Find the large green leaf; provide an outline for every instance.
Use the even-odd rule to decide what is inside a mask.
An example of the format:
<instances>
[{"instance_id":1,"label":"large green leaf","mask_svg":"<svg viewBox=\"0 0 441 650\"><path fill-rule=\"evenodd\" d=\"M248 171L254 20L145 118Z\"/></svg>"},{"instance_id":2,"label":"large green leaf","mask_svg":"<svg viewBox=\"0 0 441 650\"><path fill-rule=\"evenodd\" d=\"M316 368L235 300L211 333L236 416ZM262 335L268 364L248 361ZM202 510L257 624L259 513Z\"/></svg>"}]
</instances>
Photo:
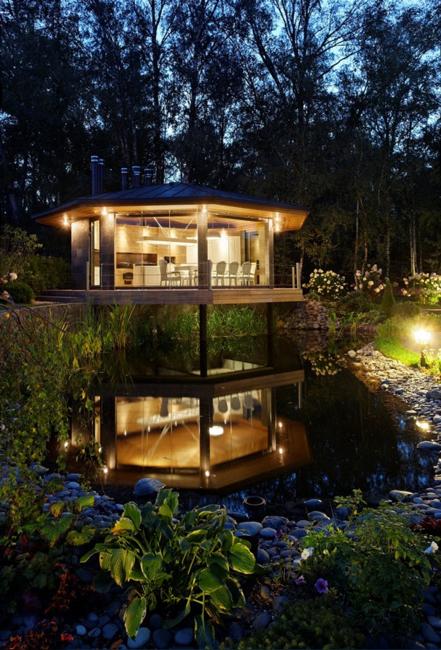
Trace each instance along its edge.
<instances>
[{"instance_id":1,"label":"large green leaf","mask_svg":"<svg viewBox=\"0 0 441 650\"><path fill-rule=\"evenodd\" d=\"M205 538L208 532L204 529L197 529L192 531L186 535L185 539L192 542L197 542Z\"/></svg>"},{"instance_id":2,"label":"large green leaf","mask_svg":"<svg viewBox=\"0 0 441 650\"><path fill-rule=\"evenodd\" d=\"M232 565L233 569L241 573L250 574L254 571L256 563L253 553L242 543L235 543L231 548L229 553L231 565Z\"/></svg>"},{"instance_id":3,"label":"large green leaf","mask_svg":"<svg viewBox=\"0 0 441 650\"><path fill-rule=\"evenodd\" d=\"M161 571L162 567L162 561L160 557L156 555L150 554L145 554L141 559L141 569L146 579L154 581Z\"/></svg>"},{"instance_id":4,"label":"large green leaf","mask_svg":"<svg viewBox=\"0 0 441 650\"><path fill-rule=\"evenodd\" d=\"M93 494L88 494L82 496L75 500L74 505L76 510L79 512L83 509L89 507L93 507L95 502L95 498Z\"/></svg>"},{"instance_id":5,"label":"large green leaf","mask_svg":"<svg viewBox=\"0 0 441 650\"><path fill-rule=\"evenodd\" d=\"M207 568L201 571L198 575L198 585L204 593L210 593L215 591L221 587L223 583L221 578L213 571Z\"/></svg>"},{"instance_id":6,"label":"large green leaf","mask_svg":"<svg viewBox=\"0 0 441 650\"><path fill-rule=\"evenodd\" d=\"M222 586L211 593L210 596L212 602L219 610L224 611L230 611L233 606L233 600L231 594L229 590L226 586Z\"/></svg>"},{"instance_id":7,"label":"large green leaf","mask_svg":"<svg viewBox=\"0 0 441 650\"><path fill-rule=\"evenodd\" d=\"M126 631L129 637L135 637L138 631L140 626L146 615L146 601L145 597L135 597L128 606L124 614L124 620Z\"/></svg>"},{"instance_id":8,"label":"large green leaf","mask_svg":"<svg viewBox=\"0 0 441 650\"><path fill-rule=\"evenodd\" d=\"M135 531L135 525L132 520L128 518L123 516L116 522L112 529L112 533L117 535L119 534L123 534L128 531L131 532Z\"/></svg>"},{"instance_id":9,"label":"large green leaf","mask_svg":"<svg viewBox=\"0 0 441 650\"><path fill-rule=\"evenodd\" d=\"M132 521L137 531L140 527L142 518L141 512L138 506L134 502L130 502L125 504L124 509L124 516Z\"/></svg>"},{"instance_id":10,"label":"large green leaf","mask_svg":"<svg viewBox=\"0 0 441 650\"><path fill-rule=\"evenodd\" d=\"M93 538L95 534L95 529L91 526L84 526L80 531L74 530L70 530L66 538L67 543L74 546L80 546L90 542Z\"/></svg>"},{"instance_id":11,"label":"large green leaf","mask_svg":"<svg viewBox=\"0 0 441 650\"><path fill-rule=\"evenodd\" d=\"M61 516L61 514L64 510L65 504L63 501L58 501L53 503L52 503L50 507L50 512L53 516L57 518Z\"/></svg>"},{"instance_id":12,"label":"large green leaf","mask_svg":"<svg viewBox=\"0 0 441 650\"><path fill-rule=\"evenodd\" d=\"M110 572L117 585L122 586L126 581L130 579L130 575L136 558L135 554L131 551L126 549L112 549L110 553Z\"/></svg>"}]
</instances>

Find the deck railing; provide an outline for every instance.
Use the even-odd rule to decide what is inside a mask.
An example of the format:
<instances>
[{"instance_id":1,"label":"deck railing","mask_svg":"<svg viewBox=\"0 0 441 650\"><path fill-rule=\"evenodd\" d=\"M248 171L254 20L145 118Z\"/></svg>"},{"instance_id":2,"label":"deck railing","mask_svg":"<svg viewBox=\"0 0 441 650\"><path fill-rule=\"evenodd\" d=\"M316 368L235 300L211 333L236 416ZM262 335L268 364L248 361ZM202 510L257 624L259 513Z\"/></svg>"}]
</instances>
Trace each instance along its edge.
<instances>
[{"instance_id":1,"label":"deck railing","mask_svg":"<svg viewBox=\"0 0 441 650\"><path fill-rule=\"evenodd\" d=\"M215 289L242 288L246 289L265 288L292 288L302 290L300 263L282 268L278 267L273 282L269 282L266 274L256 266L244 265L238 269L234 269L230 272L228 266L224 269L209 261L201 265L191 264L169 264L161 269L157 266L116 268L111 264L103 264L93 270L93 278L88 262L87 269L87 289L168 289ZM98 284L91 281L99 279Z\"/></svg>"}]
</instances>

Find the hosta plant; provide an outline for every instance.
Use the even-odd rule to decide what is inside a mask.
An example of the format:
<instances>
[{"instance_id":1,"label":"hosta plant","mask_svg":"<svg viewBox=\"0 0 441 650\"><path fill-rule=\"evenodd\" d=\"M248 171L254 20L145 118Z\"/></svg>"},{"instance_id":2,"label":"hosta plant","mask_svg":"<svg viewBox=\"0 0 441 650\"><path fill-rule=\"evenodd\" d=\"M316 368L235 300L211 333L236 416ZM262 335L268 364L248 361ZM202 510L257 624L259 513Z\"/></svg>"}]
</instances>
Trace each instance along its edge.
<instances>
[{"instance_id":1,"label":"hosta plant","mask_svg":"<svg viewBox=\"0 0 441 650\"><path fill-rule=\"evenodd\" d=\"M213 623L217 623L234 608L245 605L244 594L239 579L240 574L254 573L256 562L247 542L235 537L232 531L225 529L226 517L225 509L216 505L196 508L178 517L178 494L170 490L164 489L159 492L155 504L149 503L140 508L132 502L126 504L122 515L104 541L83 556L82 561L87 561L97 552L101 569L110 573L117 585L129 587L129 601L124 617L126 631L130 637L134 637L146 615L158 607L170 617L168 624L171 628L190 615L194 616L196 638L201 646L212 645L214 638Z\"/></svg>"}]
</instances>

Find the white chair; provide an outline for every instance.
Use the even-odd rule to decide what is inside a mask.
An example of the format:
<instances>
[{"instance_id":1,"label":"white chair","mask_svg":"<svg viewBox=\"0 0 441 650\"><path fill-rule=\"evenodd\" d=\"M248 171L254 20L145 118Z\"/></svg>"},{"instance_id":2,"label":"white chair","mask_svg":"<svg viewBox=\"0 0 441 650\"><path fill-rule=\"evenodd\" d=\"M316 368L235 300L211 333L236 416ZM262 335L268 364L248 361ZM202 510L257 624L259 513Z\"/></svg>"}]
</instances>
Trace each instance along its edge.
<instances>
[{"instance_id":1,"label":"white chair","mask_svg":"<svg viewBox=\"0 0 441 650\"><path fill-rule=\"evenodd\" d=\"M229 265L227 278L230 286L234 283L237 287L238 274L239 272L239 262L230 262Z\"/></svg>"},{"instance_id":2,"label":"white chair","mask_svg":"<svg viewBox=\"0 0 441 650\"><path fill-rule=\"evenodd\" d=\"M221 261L216 263L216 265L215 269L212 274L213 283L217 286L219 286L220 282L223 286L224 285L225 277L225 273L227 265L226 261Z\"/></svg>"},{"instance_id":3,"label":"white chair","mask_svg":"<svg viewBox=\"0 0 441 650\"><path fill-rule=\"evenodd\" d=\"M174 266L170 264L162 258L159 262L160 278L160 285L171 286L180 286L181 282L181 276L179 272L174 270Z\"/></svg>"}]
</instances>

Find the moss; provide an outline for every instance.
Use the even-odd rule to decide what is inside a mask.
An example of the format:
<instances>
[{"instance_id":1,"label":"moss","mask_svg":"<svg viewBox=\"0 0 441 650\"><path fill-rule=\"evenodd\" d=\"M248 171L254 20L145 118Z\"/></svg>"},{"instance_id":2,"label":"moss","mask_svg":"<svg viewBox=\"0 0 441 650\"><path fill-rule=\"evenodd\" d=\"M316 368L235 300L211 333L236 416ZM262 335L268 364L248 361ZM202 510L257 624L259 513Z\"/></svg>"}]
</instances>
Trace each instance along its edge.
<instances>
[{"instance_id":1,"label":"moss","mask_svg":"<svg viewBox=\"0 0 441 650\"><path fill-rule=\"evenodd\" d=\"M416 367L419 363L420 356L418 353L408 349L401 344L398 340L394 339L382 338L378 336L375 342L375 347L385 356L396 360L407 366Z\"/></svg>"}]
</instances>

